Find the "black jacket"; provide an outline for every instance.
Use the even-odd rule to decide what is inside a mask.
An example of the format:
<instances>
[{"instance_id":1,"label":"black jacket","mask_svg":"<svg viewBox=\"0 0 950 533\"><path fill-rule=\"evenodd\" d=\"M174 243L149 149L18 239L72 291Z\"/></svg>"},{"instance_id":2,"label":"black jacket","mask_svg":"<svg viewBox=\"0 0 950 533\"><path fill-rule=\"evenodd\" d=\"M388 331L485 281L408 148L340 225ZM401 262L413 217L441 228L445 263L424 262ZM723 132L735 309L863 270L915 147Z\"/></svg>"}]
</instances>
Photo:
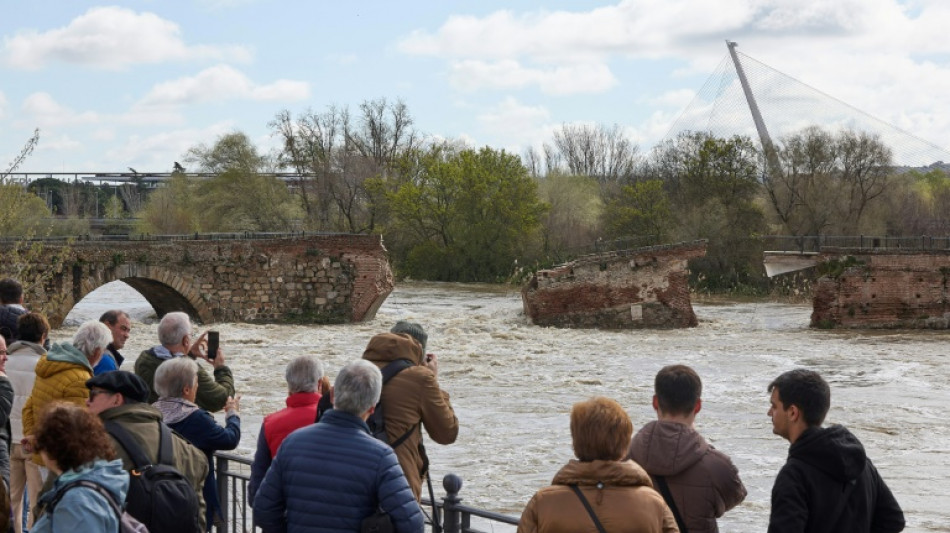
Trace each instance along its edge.
<instances>
[{"instance_id":1,"label":"black jacket","mask_svg":"<svg viewBox=\"0 0 950 533\"><path fill-rule=\"evenodd\" d=\"M903 513L893 495L867 456L860 441L843 426L834 425L827 428L809 428L790 447L788 460L778 474L772 491L769 533L869 532L884 533L903 531L905 523ZM849 483L854 485L837 519L833 516Z\"/></svg>"},{"instance_id":2,"label":"black jacket","mask_svg":"<svg viewBox=\"0 0 950 533\"><path fill-rule=\"evenodd\" d=\"M4 338L8 346L13 342L19 339L17 321L19 317L27 312L23 307L6 304L0 305L0 333Z\"/></svg>"}]
</instances>

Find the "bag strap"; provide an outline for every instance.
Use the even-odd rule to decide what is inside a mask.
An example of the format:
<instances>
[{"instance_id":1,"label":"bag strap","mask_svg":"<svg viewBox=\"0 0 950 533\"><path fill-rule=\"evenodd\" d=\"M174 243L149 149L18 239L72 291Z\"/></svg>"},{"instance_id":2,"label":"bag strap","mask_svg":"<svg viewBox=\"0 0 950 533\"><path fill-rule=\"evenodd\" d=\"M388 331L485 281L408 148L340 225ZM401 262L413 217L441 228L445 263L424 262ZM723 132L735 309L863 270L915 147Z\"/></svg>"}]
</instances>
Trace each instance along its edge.
<instances>
[{"instance_id":1,"label":"bag strap","mask_svg":"<svg viewBox=\"0 0 950 533\"><path fill-rule=\"evenodd\" d=\"M384 386L391 379L400 372L415 365L409 359L398 359L391 362L384 367L381 372L383 378L382 382ZM412 426L401 436L391 444L391 448L395 449L403 443L412 433L418 425L418 422Z\"/></svg>"},{"instance_id":2,"label":"bag strap","mask_svg":"<svg viewBox=\"0 0 950 533\"><path fill-rule=\"evenodd\" d=\"M600 533L606 533L606 531L593 509L586 498L576 484L574 485L569 485L581 501L592 519L596 527Z\"/></svg>"},{"instance_id":3,"label":"bag strap","mask_svg":"<svg viewBox=\"0 0 950 533\"><path fill-rule=\"evenodd\" d=\"M129 456L133 463L136 471L141 471L152 466L152 463L132 436L126 429L113 420L107 420L104 425L108 433L114 437ZM160 452L165 441L163 433L160 443ZM159 427L164 427L163 423L159 422Z\"/></svg>"},{"instance_id":4,"label":"bag strap","mask_svg":"<svg viewBox=\"0 0 950 533\"><path fill-rule=\"evenodd\" d=\"M653 476L656 481L662 495L673 514L674 518L681 533L688 533L688 530L675 502L673 498L667 482L664 476Z\"/></svg>"},{"instance_id":5,"label":"bag strap","mask_svg":"<svg viewBox=\"0 0 950 533\"><path fill-rule=\"evenodd\" d=\"M112 492L107 489L100 484L86 479L81 479L67 483L57 492L55 496L47 505L45 509L50 514L51 518L56 506L65 495L67 491L77 486L84 487L96 491L106 499L110 506L116 514L120 521L123 511L121 507Z\"/></svg>"}]
</instances>

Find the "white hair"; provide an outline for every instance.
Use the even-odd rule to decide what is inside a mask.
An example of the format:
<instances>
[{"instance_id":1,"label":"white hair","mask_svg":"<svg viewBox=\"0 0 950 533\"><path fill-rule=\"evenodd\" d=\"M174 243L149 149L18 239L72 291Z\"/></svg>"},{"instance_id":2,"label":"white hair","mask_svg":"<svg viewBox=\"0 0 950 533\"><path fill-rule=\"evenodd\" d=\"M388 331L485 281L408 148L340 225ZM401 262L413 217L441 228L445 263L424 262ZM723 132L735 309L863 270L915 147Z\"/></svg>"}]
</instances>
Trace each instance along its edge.
<instances>
[{"instance_id":1,"label":"white hair","mask_svg":"<svg viewBox=\"0 0 950 533\"><path fill-rule=\"evenodd\" d=\"M197 379L198 363L186 356L164 360L157 368L153 380L155 391L161 398L181 398L185 387L195 385Z\"/></svg>"},{"instance_id":2,"label":"white hair","mask_svg":"<svg viewBox=\"0 0 950 533\"><path fill-rule=\"evenodd\" d=\"M191 325L190 318L187 313L181 312L170 312L163 317L158 327L158 334L159 340L162 345L169 346L179 344L185 336L191 334Z\"/></svg>"},{"instance_id":3,"label":"white hair","mask_svg":"<svg viewBox=\"0 0 950 533\"><path fill-rule=\"evenodd\" d=\"M294 358L287 366L285 372L285 376L290 394L302 392L318 392L319 381L324 376L324 369L323 364L320 360L313 356L307 355L302 355Z\"/></svg>"},{"instance_id":4,"label":"white hair","mask_svg":"<svg viewBox=\"0 0 950 533\"><path fill-rule=\"evenodd\" d=\"M379 401L382 388L382 374L377 366L365 360L356 360L343 367L336 379L334 386L334 409L360 416Z\"/></svg>"},{"instance_id":5,"label":"white hair","mask_svg":"<svg viewBox=\"0 0 950 533\"><path fill-rule=\"evenodd\" d=\"M104 351L112 340L112 333L106 325L96 320L83 323L76 332L72 340L72 345L89 358L93 356L97 348Z\"/></svg>"}]
</instances>

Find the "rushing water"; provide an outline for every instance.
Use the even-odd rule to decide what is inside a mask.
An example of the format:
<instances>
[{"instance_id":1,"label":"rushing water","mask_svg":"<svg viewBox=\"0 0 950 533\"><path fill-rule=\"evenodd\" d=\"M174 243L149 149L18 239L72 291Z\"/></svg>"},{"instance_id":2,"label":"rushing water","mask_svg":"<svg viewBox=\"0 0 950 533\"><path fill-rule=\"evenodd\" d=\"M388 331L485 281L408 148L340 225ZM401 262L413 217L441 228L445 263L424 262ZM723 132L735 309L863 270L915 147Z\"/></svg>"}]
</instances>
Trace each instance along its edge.
<instances>
[{"instance_id":1,"label":"rushing water","mask_svg":"<svg viewBox=\"0 0 950 533\"><path fill-rule=\"evenodd\" d=\"M771 485L786 456L787 442L771 433L766 386L779 373L798 366L819 370L832 386L832 406L827 422L845 424L859 437L905 511L909 531L946 531L950 520L950 424L945 417L950 401L946 363L947 331L820 331L808 329L809 306L768 303L694 303L700 326L684 330L613 331L567 330L532 326L523 315L519 293L503 286L401 283L370 323L334 326L299 326L216 324L241 397L243 432L239 453L252 456L262 417L284 406L283 366L297 354L313 354L322 358L332 379L345 362L359 357L369 338L402 318L423 323L429 335L428 350L440 355L440 385L448 391L462 427L456 445L427 444L435 481L452 471L465 480L461 495L467 504L517 516L538 487L546 486L560 466L572 457L568 416L572 403L598 394L614 398L627 408L636 429L652 419L652 380L659 367L674 363L689 364L704 380L703 406L696 425L711 443L732 457L749 492L745 502L720 520L721 531L764 531L767 525ZM92 293L72 311L64 328L53 333L56 341L68 337L80 321L96 318L105 309L122 306L135 318L132 337L124 352L130 359L157 342L152 308L131 288L116 282Z\"/></svg>"}]
</instances>

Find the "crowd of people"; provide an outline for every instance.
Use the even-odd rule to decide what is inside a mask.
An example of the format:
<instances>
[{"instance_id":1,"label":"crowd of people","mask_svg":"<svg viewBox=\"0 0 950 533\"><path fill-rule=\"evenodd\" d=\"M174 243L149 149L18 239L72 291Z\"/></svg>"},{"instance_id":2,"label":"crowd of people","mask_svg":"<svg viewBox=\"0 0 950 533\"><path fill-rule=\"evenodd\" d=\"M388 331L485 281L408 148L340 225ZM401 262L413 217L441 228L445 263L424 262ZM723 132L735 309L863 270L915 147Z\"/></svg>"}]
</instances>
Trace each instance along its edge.
<instances>
[{"instance_id":1,"label":"crowd of people","mask_svg":"<svg viewBox=\"0 0 950 533\"><path fill-rule=\"evenodd\" d=\"M237 447L241 436L240 401L222 349L210 355L204 334L196 338L187 313L166 313L157 326L157 345L141 353L128 372L121 351L133 331L129 315L116 309L80 326L70 342L49 343L50 326L43 314L25 309L21 285L9 277L0 283L0 532L117 531L209 531L222 519L212 454ZM296 356L286 367L287 407L263 418L247 489L255 523L265 531L424 531L427 520L438 528L439 513L421 507L424 484L431 489L423 432L436 444L451 444L458 438L459 424L447 392L439 386L439 357L426 351L428 337L422 325L400 320L390 331L372 336L362 355L339 370L332 386L320 359L309 355ZM574 458L555 473L550 487L541 488L525 505L518 532L717 532L717 519L744 501L747 492L731 459L708 443L694 426L702 407L702 378L688 365L669 365L655 375L653 405L657 418L636 431L623 406L610 398L595 397L574 404L569 415ZM772 492L769 532L898 532L904 528L903 512L856 437L841 425L822 426L830 406L831 388L817 372L797 368L782 374L768 385L773 432L790 443L788 460L778 473ZM223 426L212 414L224 411Z\"/></svg>"}]
</instances>

